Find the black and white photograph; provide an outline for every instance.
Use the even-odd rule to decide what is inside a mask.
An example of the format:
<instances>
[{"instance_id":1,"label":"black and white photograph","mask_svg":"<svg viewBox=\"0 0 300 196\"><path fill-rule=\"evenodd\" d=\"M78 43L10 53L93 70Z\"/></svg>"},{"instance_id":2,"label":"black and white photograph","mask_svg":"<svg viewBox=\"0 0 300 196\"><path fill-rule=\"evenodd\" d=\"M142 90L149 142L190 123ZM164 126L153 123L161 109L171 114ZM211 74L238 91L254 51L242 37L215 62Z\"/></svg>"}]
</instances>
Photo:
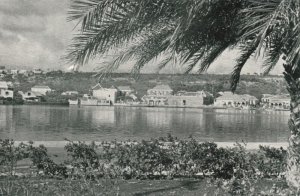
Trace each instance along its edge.
<instances>
[{"instance_id":1,"label":"black and white photograph","mask_svg":"<svg viewBox=\"0 0 300 196\"><path fill-rule=\"evenodd\" d=\"M202 196L287 196L300 195L300 0L0 0L0 196Z\"/></svg>"}]
</instances>

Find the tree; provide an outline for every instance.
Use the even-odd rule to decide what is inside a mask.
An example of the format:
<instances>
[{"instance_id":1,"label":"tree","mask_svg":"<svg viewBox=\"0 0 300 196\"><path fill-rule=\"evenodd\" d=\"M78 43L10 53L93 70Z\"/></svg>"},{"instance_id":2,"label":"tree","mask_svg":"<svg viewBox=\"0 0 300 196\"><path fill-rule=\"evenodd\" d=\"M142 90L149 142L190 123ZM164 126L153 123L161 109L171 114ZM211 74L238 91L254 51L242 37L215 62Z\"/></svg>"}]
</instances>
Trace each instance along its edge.
<instances>
[{"instance_id":1,"label":"tree","mask_svg":"<svg viewBox=\"0 0 300 196\"><path fill-rule=\"evenodd\" d=\"M265 57L264 68L265 75L271 71L280 59L284 59L284 76L288 85L288 90L291 96L291 117L289 121L289 126L291 133L289 140L287 178L290 185L296 187L300 187L300 87L300 0L142 0L72 0L69 16L69 20L79 20L80 31L73 39L66 58L76 65L83 65L93 58L100 54L104 54L114 48L119 47L125 48L114 61L106 66L104 71L111 71L117 68L120 64L133 58L136 62L133 68L133 72L138 72L146 63L159 56L164 56L158 67L162 70L170 61L180 63L186 70L186 74L196 69L200 72L205 71L214 60L228 48L240 48L241 54L237 59L235 67L232 73L231 85L232 91L236 89L240 76L241 70L249 58L253 55Z\"/></svg>"}]
</instances>

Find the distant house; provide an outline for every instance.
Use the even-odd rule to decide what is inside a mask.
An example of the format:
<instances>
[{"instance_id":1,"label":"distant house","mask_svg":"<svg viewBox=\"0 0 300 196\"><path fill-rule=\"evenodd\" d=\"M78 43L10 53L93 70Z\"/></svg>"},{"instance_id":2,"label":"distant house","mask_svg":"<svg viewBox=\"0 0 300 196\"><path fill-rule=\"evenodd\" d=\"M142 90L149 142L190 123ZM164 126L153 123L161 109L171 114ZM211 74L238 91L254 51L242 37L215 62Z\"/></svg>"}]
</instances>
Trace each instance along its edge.
<instances>
[{"instance_id":1,"label":"distant house","mask_svg":"<svg viewBox=\"0 0 300 196\"><path fill-rule=\"evenodd\" d=\"M0 97L7 98L13 98L13 86L12 82L0 81Z\"/></svg>"},{"instance_id":2,"label":"distant house","mask_svg":"<svg viewBox=\"0 0 300 196\"><path fill-rule=\"evenodd\" d=\"M21 95L23 100L27 102L40 102L42 100L43 94L42 94L38 92L28 91L23 93L22 91L17 92Z\"/></svg>"},{"instance_id":3,"label":"distant house","mask_svg":"<svg viewBox=\"0 0 300 196\"><path fill-rule=\"evenodd\" d=\"M261 103L264 107L269 107L274 108L272 107L279 108L289 108L290 106L290 95L287 94L275 95L268 94L264 94L262 98Z\"/></svg>"},{"instance_id":4,"label":"distant house","mask_svg":"<svg viewBox=\"0 0 300 196\"><path fill-rule=\"evenodd\" d=\"M103 88L99 83L93 87L92 88L92 96L99 100L100 102L101 100L105 101L105 100L110 102L111 104L115 104L117 98L117 94L118 92L117 88L113 87L113 86L110 88Z\"/></svg>"},{"instance_id":5,"label":"distant house","mask_svg":"<svg viewBox=\"0 0 300 196\"><path fill-rule=\"evenodd\" d=\"M29 74L28 70L19 70L18 74L22 74L23 75L28 76Z\"/></svg>"},{"instance_id":6,"label":"distant house","mask_svg":"<svg viewBox=\"0 0 300 196\"><path fill-rule=\"evenodd\" d=\"M47 86L37 85L31 88L32 93L33 92L43 94L41 95L46 95L47 92L51 92L53 90L51 88Z\"/></svg>"},{"instance_id":7,"label":"distant house","mask_svg":"<svg viewBox=\"0 0 300 196\"><path fill-rule=\"evenodd\" d=\"M205 91L189 92L181 91L176 94L177 95L169 96L167 100L168 104L169 105L174 106L193 107L198 107L200 106L213 104L214 101L213 96L213 95Z\"/></svg>"},{"instance_id":8,"label":"distant house","mask_svg":"<svg viewBox=\"0 0 300 196\"><path fill-rule=\"evenodd\" d=\"M12 90L4 89L0 89L0 97L7 98L13 98L13 91Z\"/></svg>"},{"instance_id":9,"label":"distant house","mask_svg":"<svg viewBox=\"0 0 300 196\"><path fill-rule=\"evenodd\" d=\"M164 96L172 95L173 94L173 90L171 89L169 85L165 85L161 84L162 85L158 85L151 89L147 90L147 94L149 95Z\"/></svg>"},{"instance_id":10,"label":"distant house","mask_svg":"<svg viewBox=\"0 0 300 196\"><path fill-rule=\"evenodd\" d=\"M40 69L34 69L32 72L35 74L42 74L44 72Z\"/></svg>"},{"instance_id":11,"label":"distant house","mask_svg":"<svg viewBox=\"0 0 300 196\"><path fill-rule=\"evenodd\" d=\"M124 95L128 95L134 92L134 90L129 86L119 86L117 87L121 94Z\"/></svg>"},{"instance_id":12,"label":"distant house","mask_svg":"<svg viewBox=\"0 0 300 196\"><path fill-rule=\"evenodd\" d=\"M79 91L66 91L61 94L61 95L68 96L72 96L80 94L77 92Z\"/></svg>"},{"instance_id":13,"label":"distant house","mask_svg":"<svg viewBox=\"0 0 300 196\"><path fill-rule=\"evenodd\" d=\"M243 106L256 105L258 104L258 100L256 97L246 94L241 95L237 94L233 94L232 92L226 91L228 92L223 92L223 93L220 97L216 98L215 105L219 106L223 106L236 107Z\"/></svg>"},{"instance_id":14,"label":"distant house","mask_svg":"<svg viewBox=\"0 0 300 196\"><path fill-rule=\"evenodd\" d=\"M12 82L2 81L0 81L0 89L8 89L12 90L13 89L13 85Z\"/></svg>"},{"instance_id":15,"label":"distant house","mask_svg":"<svg viewBox=\"0 0 300 196\"><path fill-rule=\"evenodd\" d=\"M11 70L10 69L10 73L14 75L17 75L19 72L19 70L15 69Z\"/></svg>"}]
</instances>

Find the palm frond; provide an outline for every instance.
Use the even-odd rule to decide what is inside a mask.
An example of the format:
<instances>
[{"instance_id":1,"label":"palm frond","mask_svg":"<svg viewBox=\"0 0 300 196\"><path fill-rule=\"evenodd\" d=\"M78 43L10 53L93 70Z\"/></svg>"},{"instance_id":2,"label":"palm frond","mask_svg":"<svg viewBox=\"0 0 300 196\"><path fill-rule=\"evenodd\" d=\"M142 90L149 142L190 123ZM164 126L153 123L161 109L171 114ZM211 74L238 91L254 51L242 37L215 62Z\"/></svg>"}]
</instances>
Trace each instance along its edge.
<instances>
[{"instance_id":1,"label":"palm frond","mask_svg":"<svg viewBox=\"0 0 300 196\"><path fill-rule=\"evenodd\" d=\"M238 59L237 58L237 63L234 68L231 75L231 90L234 92L236 90L240 77L242 69L243 68L245 64L251 56L255 51L259 43L254 41L253 43L246 45L242 45L241 47L242 53Z\"/></svg>"}]
</instances>

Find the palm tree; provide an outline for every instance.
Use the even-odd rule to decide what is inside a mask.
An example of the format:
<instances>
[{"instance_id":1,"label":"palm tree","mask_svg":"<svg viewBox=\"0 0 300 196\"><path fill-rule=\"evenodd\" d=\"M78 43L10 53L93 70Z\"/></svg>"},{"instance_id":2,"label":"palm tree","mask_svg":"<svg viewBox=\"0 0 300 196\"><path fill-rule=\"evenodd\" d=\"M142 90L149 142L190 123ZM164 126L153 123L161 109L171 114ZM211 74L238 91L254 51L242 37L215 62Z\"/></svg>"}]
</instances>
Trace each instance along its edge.
<instances>
[{"instance_id":1,"label":"palm tree","mask_svg":"<svg viewBox=\"0 0 300 196\"><path fill-rule=\"evenodd\" d=\"M104 71L111 71L115 69L121 64L130 59L135 59L136 62L133 67L133 72L138 72L146 64L157 57L163 58L158 65L160 70L171 61L179 62L185 68L187 74L195 69L199 72L205 71L214 60L228 48L239 48L241 55L237 58L231 79L231 89L235 90L239 81L241 70L251 56L264 56L265 60L263 66L265 74L269 73L275 66L280 59L284 60L284 75L291 98L291 113L289 123L291 134L289 139L287 177L287 181L291 186L300 187L300 68L300 0L142 0L72 0L68 19L78 21L80 29L79 33L75 35L68 51L67 59L78 66L83 65L98 55L102 55L115 48L124 48L120 55L110 64L106 66Z\"/></svg>"}]
</instances>

